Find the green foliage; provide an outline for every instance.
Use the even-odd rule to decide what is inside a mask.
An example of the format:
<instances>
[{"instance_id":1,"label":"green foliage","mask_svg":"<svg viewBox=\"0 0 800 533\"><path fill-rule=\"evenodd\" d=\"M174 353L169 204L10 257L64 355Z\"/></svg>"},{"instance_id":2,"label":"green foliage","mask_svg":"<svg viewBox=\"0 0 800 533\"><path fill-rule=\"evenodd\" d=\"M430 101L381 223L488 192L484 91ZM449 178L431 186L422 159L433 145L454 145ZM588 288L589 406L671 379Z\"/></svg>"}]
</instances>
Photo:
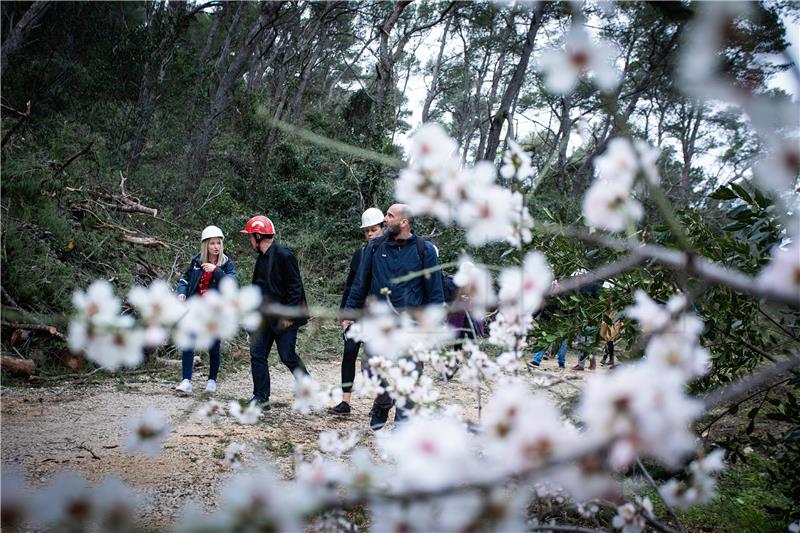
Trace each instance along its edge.
<instances>
[{"instance_id":1,"label":"green foliage","mask_svg":"<svg viewBox=\"0 0 800 533\"><path fill-rule=\"evenodd\" d=\"M766 471L769 467L768 462L752 453L750 464L741 464L729 467L722 472L717 487L717 495L708 503L702 506L693 507L686 511L677 511L678 516L688 531L741 531L767 533L785 530L787 522L772 513L771 508L776 507L787 508L792 506L792 501L774 490L773 478ZM661 517L667 516L667 510L657 493L649 488L642 493L653 501L654 513Z\"/></svg>"}]
</instances>

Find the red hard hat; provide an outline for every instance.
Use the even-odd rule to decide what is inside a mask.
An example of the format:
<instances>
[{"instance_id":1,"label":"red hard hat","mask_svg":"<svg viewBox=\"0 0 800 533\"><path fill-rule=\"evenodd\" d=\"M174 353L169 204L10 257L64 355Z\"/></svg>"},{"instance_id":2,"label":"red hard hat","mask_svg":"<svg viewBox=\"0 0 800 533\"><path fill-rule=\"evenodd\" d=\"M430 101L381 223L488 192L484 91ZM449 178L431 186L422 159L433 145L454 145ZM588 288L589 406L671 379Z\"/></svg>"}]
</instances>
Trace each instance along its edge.
<instances>
[{"instance_id":1,"label":"red hard hat","mask_svg":"<svg viewBox=\"0 0 800 533\"><path fill-rule=\"evenodd\" d=\"M268 235L274 235L275 231L274 226L271 220L265 216L257 215L248 220L245 226L245 229L240 231L240 233L247 233L249 234L256 233Z\"/></svg>"}]
</instances>

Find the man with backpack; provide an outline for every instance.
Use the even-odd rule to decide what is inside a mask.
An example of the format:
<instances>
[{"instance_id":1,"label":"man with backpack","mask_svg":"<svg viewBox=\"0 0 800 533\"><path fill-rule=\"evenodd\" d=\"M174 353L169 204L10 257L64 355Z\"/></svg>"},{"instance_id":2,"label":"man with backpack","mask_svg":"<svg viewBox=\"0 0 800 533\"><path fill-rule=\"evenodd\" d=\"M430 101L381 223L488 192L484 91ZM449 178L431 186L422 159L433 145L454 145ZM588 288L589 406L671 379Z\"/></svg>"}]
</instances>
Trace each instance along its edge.
<instances>
[{"instance_id":1,"label":"man with backpack","mask_svg":"<svg viewBox=\"0 0 800 533\"><path fill-rule=\"evenodd\" d=\"M384 219L385 225L384 235L370 241L364 251L357 274L349 293L344 309L363 309L368 296L389 301L392 307L399 312L404 309L444 303L443 287L441 273L438 269L427 275L392 284L392 279L425 269L436 267L439 263L435 248L432 243L417 236L413 231L414 219L407 204L394 204L388 209ZM370 427L376 430L384 426L394 402L385 391L375 399L370 415ZM404 420L407 416L399 408L394 418L396 422ZM345 330L353 321L343 319L342 326ZM366 353L368 357L379 355Z\"/></svg>"}]
</instances>

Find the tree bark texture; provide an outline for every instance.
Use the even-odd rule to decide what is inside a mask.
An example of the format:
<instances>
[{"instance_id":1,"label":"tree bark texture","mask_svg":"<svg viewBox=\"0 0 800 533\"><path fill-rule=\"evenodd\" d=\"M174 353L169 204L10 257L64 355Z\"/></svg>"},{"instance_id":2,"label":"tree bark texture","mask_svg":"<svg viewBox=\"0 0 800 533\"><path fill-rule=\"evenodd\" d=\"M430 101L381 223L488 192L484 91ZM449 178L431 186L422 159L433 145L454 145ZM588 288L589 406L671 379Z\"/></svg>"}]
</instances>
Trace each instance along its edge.
<instances>
[{"instance_id":1,"label":"tree bark texture","mask_svg":"<svg viewBox=\"0 0 800 533\"><path fill-rule=\"evenodd\" d=\"M492 119L487 139L487 146L483 158L494 162L499 145L501 131L512 103L516 100L524 79L537 33L541 25L545 3L541 1L534 11L520 58L510 81L504 93L499 107Z\"/></svg>"}]
</instances>

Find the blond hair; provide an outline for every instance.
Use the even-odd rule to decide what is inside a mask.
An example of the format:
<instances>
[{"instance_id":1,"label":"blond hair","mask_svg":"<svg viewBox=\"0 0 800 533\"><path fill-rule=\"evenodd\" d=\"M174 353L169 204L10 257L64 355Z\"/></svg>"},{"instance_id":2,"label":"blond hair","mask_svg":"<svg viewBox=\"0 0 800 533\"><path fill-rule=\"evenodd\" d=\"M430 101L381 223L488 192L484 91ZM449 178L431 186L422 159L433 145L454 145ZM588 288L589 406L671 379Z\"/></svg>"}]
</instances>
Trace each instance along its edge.
<instances>
[{"instance_id":1,"label":"blond hair","mask_svg":"<svg viewBox=\"0 0 800 533\"><path fill-rule=\"evenodd\" d=\"M200 252L200 260L201 264L210 262L209 259L208 247L210 239L211 238L201 241ZM228 260L227 256L224 253L224 239L220 239L220 252L218 260L216 264L217 266L221 266L225 264ZM214 238L220 238L218 237L211 237Z\"/></svg>"}]
</instances>

